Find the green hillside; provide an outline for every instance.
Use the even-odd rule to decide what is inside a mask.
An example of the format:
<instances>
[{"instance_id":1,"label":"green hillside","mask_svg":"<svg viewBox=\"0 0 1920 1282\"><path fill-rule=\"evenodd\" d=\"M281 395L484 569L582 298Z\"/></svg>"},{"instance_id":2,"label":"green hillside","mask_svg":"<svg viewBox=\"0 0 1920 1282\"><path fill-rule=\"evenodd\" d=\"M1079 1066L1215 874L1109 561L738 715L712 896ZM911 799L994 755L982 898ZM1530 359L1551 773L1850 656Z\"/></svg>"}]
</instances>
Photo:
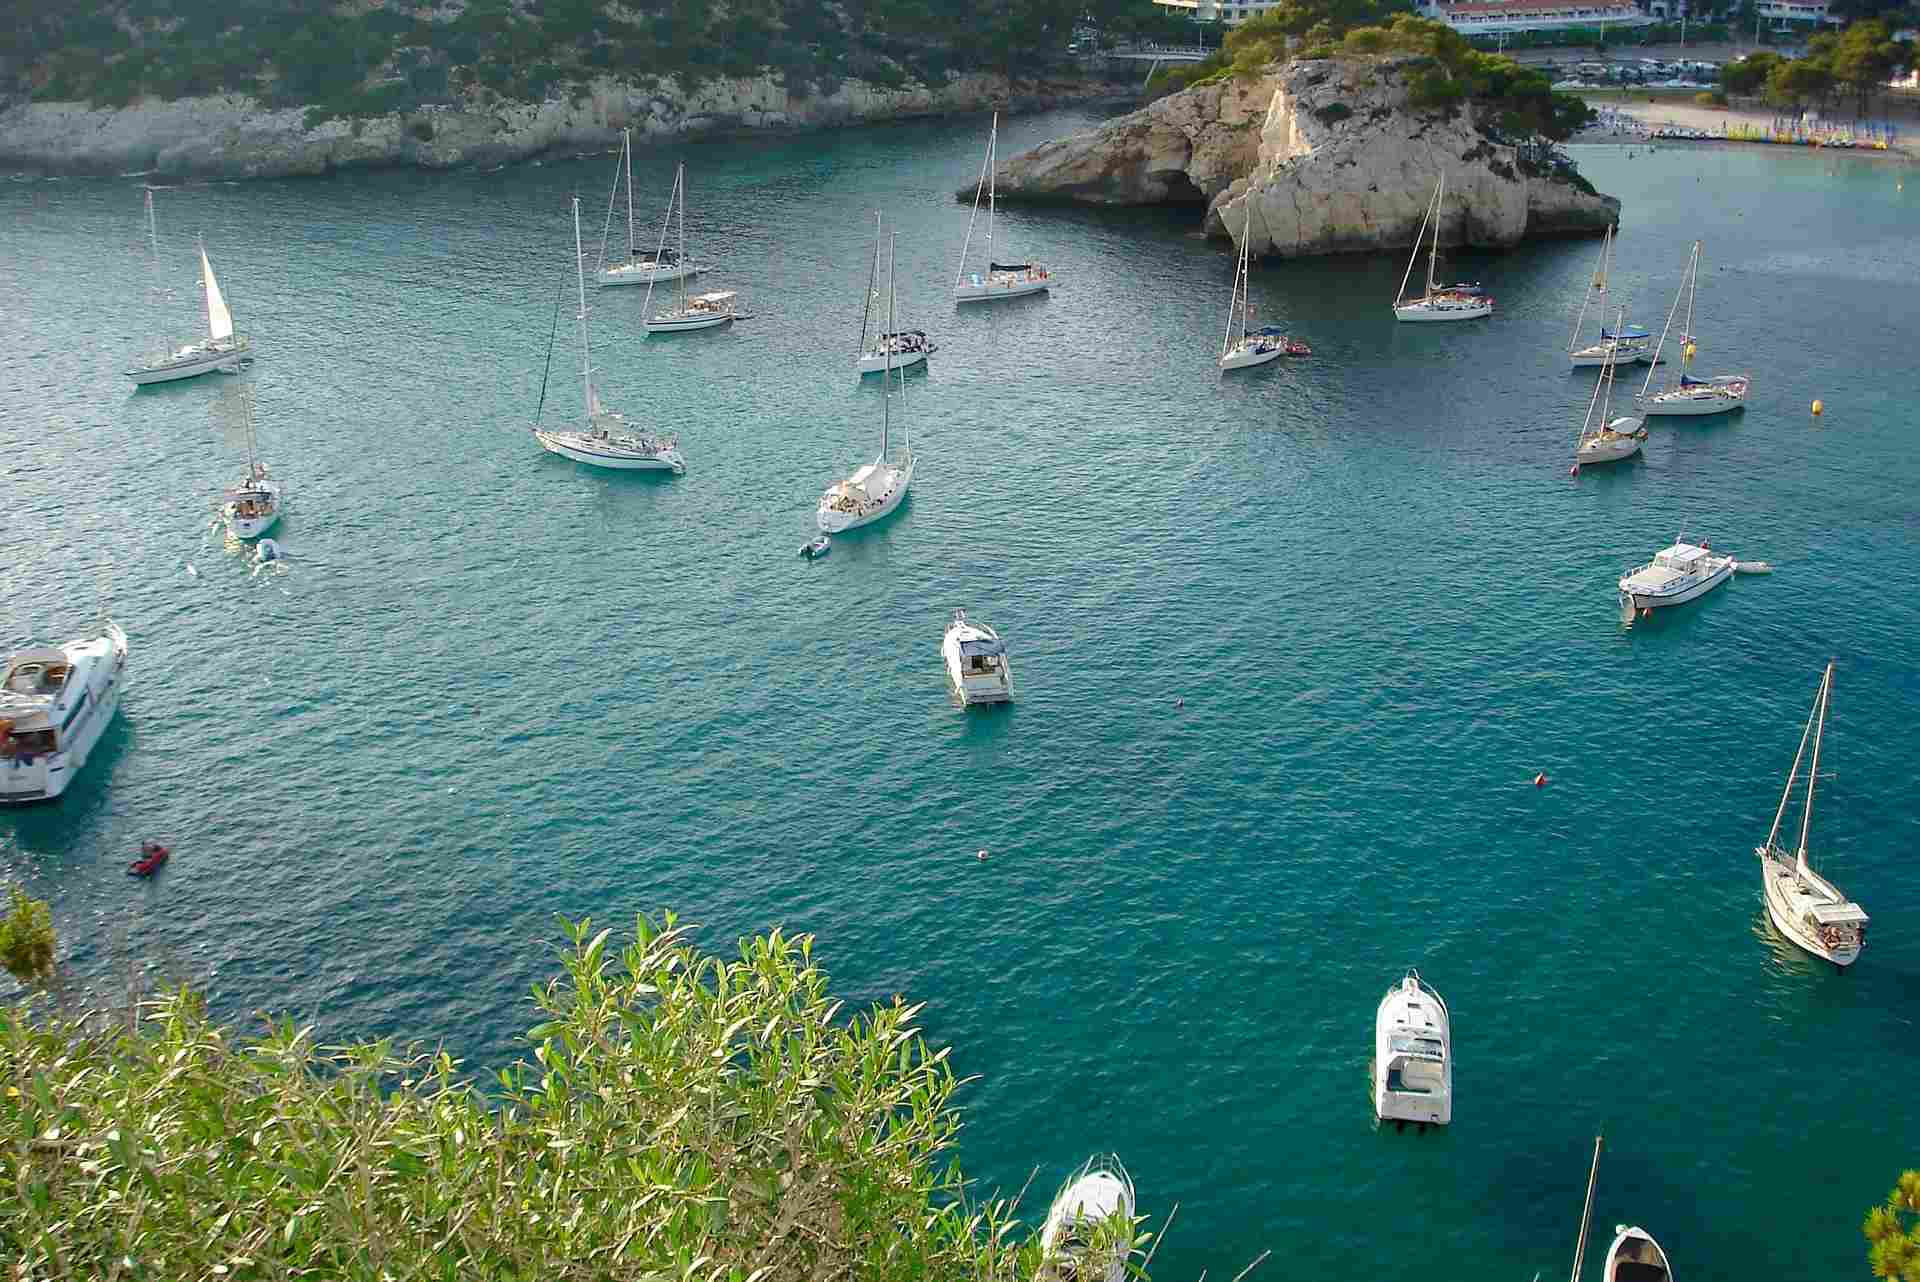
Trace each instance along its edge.
<instances>
[{"instance_id":1,"label":"green hillside","mask_svg":"<svg viewBox=\"0 0 1920 1282\"><path fill-rule=\"evenodd\" d=\"M251 93L275 105L316 107L339 115L409 110L486 91L517 101L563 94L599 75L700 79L776 70L791 89L830 92L849 77L891 85L981 69L1033 75L1065 66L1073 24L1089 17L1118 32L1165 22L1129 0L989 0L976 4L933 3L929 0L725 0L445 0L435 7L374 0L322 6L293 0L125 0L96 7L65 0L5 0L6 21L0 25L0 92L121 106L144 96L166 99L228 91Z\"/></svg>"}]
</instances>

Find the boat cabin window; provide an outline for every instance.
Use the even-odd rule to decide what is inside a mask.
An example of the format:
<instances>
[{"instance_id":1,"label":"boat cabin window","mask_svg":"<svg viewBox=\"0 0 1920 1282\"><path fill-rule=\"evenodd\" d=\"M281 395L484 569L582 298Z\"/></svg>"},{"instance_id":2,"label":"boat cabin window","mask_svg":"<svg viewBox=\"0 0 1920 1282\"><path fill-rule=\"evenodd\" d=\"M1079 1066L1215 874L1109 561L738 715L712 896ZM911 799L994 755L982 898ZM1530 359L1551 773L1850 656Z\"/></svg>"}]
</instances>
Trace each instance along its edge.
<instances>
[{"instance_id":1,"label":"boat cabin window","mask_svg":"<svg viewBox=\"0 0 1920 1282\"><path fill-rule=\"evenodd\" d=\"M59 690L65 683L71 669L66 663L29 661L14 665L7 678L7 688L16 693L32 695L43 695Z\"/></svg>"},{"instance_id":2,"label":"boat cabin window","mask_svg":"<svg viewBox=\"0 0 1920 1282\"><path fill-rule=\"evenodd\" d=\"M50 755L56 750L57 743L55 732L51 727L40 730L8 733L0 739L0 756L11 757Z\"/></svg>"}]
</instances>

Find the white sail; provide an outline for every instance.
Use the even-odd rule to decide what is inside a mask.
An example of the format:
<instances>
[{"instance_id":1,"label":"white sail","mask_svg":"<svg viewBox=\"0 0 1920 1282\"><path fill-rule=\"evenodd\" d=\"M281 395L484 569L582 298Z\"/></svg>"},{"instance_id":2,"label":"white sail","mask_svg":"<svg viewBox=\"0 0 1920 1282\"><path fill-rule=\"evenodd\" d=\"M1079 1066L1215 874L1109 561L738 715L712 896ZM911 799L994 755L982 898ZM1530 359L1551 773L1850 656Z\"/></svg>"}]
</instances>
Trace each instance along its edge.
<instances>
[{"instance_id":1,"label":"white sail","mask_svg":"<svg viewBox=\"0 0 1920 1282\"><path fill-rule=\"evenodd\" d=\"M232 316L219 288L216 278L203 245L200 249L210 336L216 341L232 337L234 332Z\"/></svg>"}]
</instances>

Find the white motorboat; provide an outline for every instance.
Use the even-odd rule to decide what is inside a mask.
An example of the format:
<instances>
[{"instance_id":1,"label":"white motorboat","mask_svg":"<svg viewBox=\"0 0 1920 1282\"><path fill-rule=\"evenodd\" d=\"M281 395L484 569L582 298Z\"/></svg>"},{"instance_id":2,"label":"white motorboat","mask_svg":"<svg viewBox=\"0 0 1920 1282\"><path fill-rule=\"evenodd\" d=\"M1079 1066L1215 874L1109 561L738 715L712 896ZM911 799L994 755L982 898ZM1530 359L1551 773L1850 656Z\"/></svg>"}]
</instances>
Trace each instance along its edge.
<instances>
[{"instance_id":1,"label":"white motorboat","mask_svg":"<svg viewBox=\"0 0 1920 1282\"><path fill-rule=\"evenodd\" d=\"M686 332L713 328L732 322L739 314L736 303L737 295L732 291L714 291L689 297L685 284L691 273L683 272L671 277L660 277L661 282L669 280L677 287L675 305L657 313L653 311L652 302L655 280L648 279L648 292L643 306L644 326L648 334ZM670 261L688 264L685 228L685 165L678 165L667 217L653 261L657 264L667 261L667 240L670 229L677 229L677 246Z\"/></svg>"},{"instance_id":2,"label":"white motorboat","mask_svg":"<svg viewBox=\"0 0 1920 1282\"><path fill-rule=\"evenodd\" d=\"M882 427L879 451L874 461L861 466L847 479L828 488L817 503L816 522L821 532L831 535L873 523L891 514L906 496L913 476L914 462L909 434L903 460L889 459L892 397L897 382L904 409L906 382L896 369L882 368ZM893 330L894 299L891 267L893 256L890 247L888 329Z\"/></svg>"},{"instance_id":3,"label":"white motorboat","mask_svg":"<svg viewBox=\"0 0 1920 1282\"><path fill-rule=\"evenodd\" d=\"M1680 339L1682 358L1679 378L1666 389L1656 393L1651 389L1657 370L1651 368L1637 400L1639 410L1646 416L1703 416L1743 410L1750 390L1750 378L1747 374L1724 375L1702 380L1694 378L1690 372L1698 349L1693 327L1701 243L1695 241L1682 282L1650 364L1657 365L1683 298L1686 303L1685 319Z\"/></svg>"},{"instance_id":4,"label":"white motorboat","mask_svg":"<svg viewBox=\"0 0 1920 1282\"><path fill-rule=\"evenodd\" d=\"M1435 279L1444 193L1444 170L1440 175L1393 308L1397 320L1408 322L1445 322L1469 320L1491 315L1496 301L1477 285L1440 285ZM1406 289L1429 224L1433 232L1424 293L1409 300Z\"/></svg>"},{"instance_id":5,"label":"white motorboat","mask_svg":"<svg viewBox=\"0 0 1920 1282\"><path fill-rule=\"evenodd\" d=\"M1610 417L1611 401L1618 361L1610 353L1596 386L1576 444L1574 471L1584 466L1622 460L1638 453L1648 434L1641 420L1628 416ZM1622 308L1617 328L1624 328L1624 308Z\"/></svg>"},{"instance_id":6,"label":"white motorboat","mask_svg":"<svg viewBox=\"0 0 1920 1282\"><path fill-rule=\"evenodd\" d=\"M208 337L196 343L178 347L164 342L164 349L125 373L137 386L179 380L217 371L236 373L251 351L248 338L235 335L232 315L218 284L203 243L199 252ZM163 300L164 292L159 285L159 260L157 229L151 188L145 194L156 297Z\"/></svg>"},{"instance_id":7,"label":"white motorboat","mask_svg":"<svg viewBox=\"0 0 1920 1282\"><path fill-rule=\"evenodd\" d=\"M1072 1279L1076 1282L1123 1282L1132 1248L1136 1211L1134 1183L1117 1157L1108 1155L1091 1158L1067 1180L1053 1200L1042 1230L1042 1276Z\"/></svg>"},{"instance_id":8,"label":"white motorboat","mask_svg":"<svg viewBox=\"0 0 1920 1282\"><path fill-rule=\"evenodd\" d=\"M621 160L616 172L614 190L610 195L607 224L604 228L600 263L595 272L597 284L603 288L665 282L698 275L706 269L679 259L674 252L663 248L652 257L639 255L635 238L630 129L623 129ZM613 209L624 174L627 202L627 258L623 262L607 264L605 256ZM670 196L666 217L670 222L674 209L674 197Z\"/></svg>"},{"instance_id":9,"label":"white motorboat","mask_svg":"<svg viewBox=\"0 0 1920 1282\"><path fill-rule=\"evenodd\" d=\"M1411 970L1387 991L1377 1010L1375 1051L1372 1068L1374 1109L1380 1120L1445 1125L1451 1122L1452 1070L1449 1011L1440 996L1420 980L1417 971Z\"/></svg>"},{"instance_id":10,"label":"white motorboat","mask_svg":"<svg viewBox=\"0 0 1920 1282\"><path fill-rule=\"evenodd\" d=\"M950 684L962 705L1010 701L1012 696L1010 660L1005 644L994 630L986 625L969 622L963 610L957 610L943 636L942 653Z\"/></svg>"},{"instance_id":11,"label":"white motorboat","mask_svg":"<svg viewBox=\"0 0 1920 1282\"><path fill-rule=\"evenodd\" d=\"M1808 861L1808 842L1821 749L1833 680L1833 663L1828 662L1769 835L1754 851L1760 860L1763 891L1770 918L1777 930L1799 947L1840 967L1852 965L1864 947L1869 916L1829 881L1812 870ZM1789 853L1779 842L1782 823L1800 775L1800 767L1811 736L1813 756L1806 774L1805 805L1797 850Z\"/></svg>"},{"instance_id":12,"label":"white motorboat","mask_svg":"<svg viewBox=\"0 0 1920 1282\"><path fill-rule=\"evenodd\" d=\"M1287 353L1287 338L1270 330L1248 331L1248 321L1252 308L1247 294L1250 269L1250 238L1252 202L1246 199L1247 213L1240 242L1234 287L1231 293L1227 327L1217 364L1222 371L1257 366L1274 360Z\"/></svg>"},{"instance_id":13,"label":"white motorboat","mask_svg":"<svg viewBox=\"0 0 1920 1282\"><path fill-rule=\"evenodd\" d=\"M8 656L0 683L0 805L56 798L68 788L117 711L129 647L123 630L109 622L102 637L70 641L62 646L28 646Z\"/></svg>"},{"instance_id":14,"label":"white motorboat","mask_svg":"<svg viewBox=\"0 0 1920 1282\"><path fill-rule=\"evenodd\" d=\"M889 326L880 326L883 331L869 336L869 329L874 319L874 303L879 300L878 275L882 239L880 214L876 212L876 244L871 268L869 285L864 304L860 346L856 355L856 371L858 376L882 372L889 368L899 370L923 363L938 348L922 330L891 331Z\"/></svg>"},{"instance_id":15,"label":"white motorboat","mask_svg":"<svg viewBox=\"0 0 1920 1282\"><path fill-rule=\"evenodd\" d=\"M261 537L277 522L281 514L283 494L282 483L273 479L257 457L251 397L243 394L242 400L248 457L248 472L239 483L225 491L221 511L222 518L235 538L249 540Z\"/></svg>"},{"instance_id":16,"label":"white motorboat","mask_svg":"<svg viewBox=\"0 0 1920 1282\"><path fill-rule=\"evenodd\" d=\"M996 175L997 111L993 117L988 144L954 287L956 302L993 301L1048 291L1055 279L1045 266L1031 262L1001 263L994 260L994 238L997 197ZM983 195L987 205L985 272L967 269L971 242Z\"/></svg>"},{"instance_id":17,"label":"white motorboat","mask_svg":"<svg viewBox=\"0 0 1920 1282\"><path fill-rule=\"evenodd\" d=\"M1622 605L1635 610L1648 610L1690 602L1727 581L1734 573L1736 562L1732 556L1715 556L1709 547L1680 540L1656 554L1653 561L1629 572L1620 579L1618 586Z\"/></svg>"},{"instance_id":18,"label":"white motorboat","mask_svg":"<svg viewBox=\"0 0 1920 1282\"><path fill-rule=\"evenodd\" d=\"M579 199L573 198L579 326L582 355L583 399L587 422L578 429L544 428L537 421L532 430L537 442L547 451L586 465L617 470L664 470L683 475L686 467L675 436L659 436L630 425L623 414L602 407L593 380L582 254L579 231ZM541 404L544 408L545 381L543 376Z\"/></svg>"},{"instance_id":19,"label":"white motorboat","mask_svg":"<svg viewBox=\"0 0 1920 1282\"><path fill-rule=\"evenodd\" d=\"M1671 1282L1671 1269L1663 1250L1650 1234L1637 1226L1617 1225L1615 1237L1606 1255L1602 1275L1603 1282Z\"/></svg>"}]
</instances>

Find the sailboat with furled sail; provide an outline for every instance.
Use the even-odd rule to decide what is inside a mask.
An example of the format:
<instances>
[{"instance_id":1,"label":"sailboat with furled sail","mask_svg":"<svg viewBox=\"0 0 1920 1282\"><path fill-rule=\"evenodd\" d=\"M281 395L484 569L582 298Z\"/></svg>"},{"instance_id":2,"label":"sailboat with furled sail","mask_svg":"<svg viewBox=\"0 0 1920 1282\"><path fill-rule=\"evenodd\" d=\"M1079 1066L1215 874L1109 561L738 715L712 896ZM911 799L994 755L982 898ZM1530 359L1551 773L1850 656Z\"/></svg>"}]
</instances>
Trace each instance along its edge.
<instances>
[{"instance_id":1,"label":"sailboat with furled sail","mask_svg":"<svg viewBox=\"0 0 1920 1282\"><path fill-rule=\"evenodd\" d=\"M283 483L271 477L266 466L258 460L251 396L242 388L242 402L249 471L243 479L224 493L221 515L232 535L239 540L251 540L263 536L280 518L284 493Z\"/></svg>"},{"instance_id":2,"label":"sailboat with furled sail","mask_svg":"<svg viewBox=\"0 0 1920 1282\"><path fill-rule=\"evenodd\" d=\"M620 412L604 409L597 395L591 363L583 259L579 227L579 198L572 200L583 385L586 424L578 429L545 429L537 423L531 431L541 446L550 452L586 465L621 470L665 470L681 475L686 469L677 447L677 437L660 437L631 426ZM544 404L544 377L541 397Z\"/></svg>"},{"instance_id":3,"label":"sailboat with furled sail","mask_svg":"<svg viewBox=\"0 0 1920 1282\"><path fill-rule=\"evenodd\" d=\"M1659 342L1655 345L1653 363L1657 364L1683 299L1686 304L1685 320L1680 338L1682 360L1679 380L1661 393L1651 392L1656 370L1651 369L1637 401L1642 413L1649 416L1704 416L1744 409L1750 389L1750 377L1745 374L1720 376L1705 380L1695 379L1690 373L1697 348L1693 327L1701 242L1695 241L1684 277Z\"/></svg>"},{"instance_id":4,"label":"sailboat with furled sail","mask_svg":"<svg viewBox=\"0 0 1920 1282\"><path fill-rule=\"evenodd\" d=\"M880 297L877 287L880 255L884 240L881 229L881 216L876 210L876 241L867 294L863 309L861 341L856 357L856 374L863 377L890 368L900 370L925 362L938 348L922 330L891 332L892 318L888 317L880 333L873 334L869 342L869 330L873 321L874 304Z\"/></svg>"},{"instance_id":5,"label":"sailboat with furled sail","mask_svg":"<svg viewBox=\"0 0 1920 1282\"><path fill-rule=\"evenodd\" d=\"M1248 295L1252 202L1247 200L1247 214L1240 242L1235 282L1231 296L1228 321L1218 366L1223 371L1254 366L1269 362L1288 352L1289 340L1277 332L1265 329L1250 332L1247 325L1251 305Z\"/></svg>"},{"instance_id":6,"label":"sailboat with furled sail","mask_svg":"<svg viewBox=\"0 0 1920 1282\"><path fill-rule=\"evenodd\" d=\"M163 339L162 350L125 373L137 386L189 378L217 370L234 374L251 351L248 338L235 335L232 314L224 298L202 242L199 254L208 336L197 343L177 348ZM152 189L146 190L145 201L155 293L164 294L159 285L159 251Z\"/></svg>"},{"instance_id":7,"label":"sailboat with furled sail","mask_svg":"<svg viewBox=\"0 0 1920 1282\"><path fill-rule=\"evenodd\" d=\"M1567 347L1570 364L1574 367L1592 367L1647 359L1650 332L1640 328L1627 329L1622 320L1611 329L1605 327L1603 309L1600 316L1602 327L1598 341L1589 345L1579 345L1587 310L1607 291L1612 262L1612 253L1616 228L1610 224L1604 233L1598 267L1583 297Z\"/></svg>"},{"instance_id":8,"label":"sailboat with furled sail","mask_svg":"<svg viewBox=\"0 0 1920 1282\"><path fill-rule=\"evenodd\" d=\"M1001 263L994 260L995 221L997 201L997 179L995 171L997 147L997 111L993 116L986 153L954 287L956 302L988 301L1022 296L1049 290L1055 278L1043 265L1030 262ZM967 271L970 247L983 196L987 205L986 238L987 269L984 273Z\"/></svg>"},{"instance_id":9,"label":"sailboat with furled sail","mask_svg":"<svg viewBox=\"0 0 1920 1282\"><path fill-rule=\"evenodd\" d=\"M831 535L876 522L893 513L907 493L914 472L914 459L909 436L901 461L889 459L893 389L897 380L904 407L905 376L889 364L882 367L882 427L879 450L874 460L857 468L848 479L835 483L824 492L816 507L816 524L824 534ZM889 296L887 314L888 330L894 329L895 298L893 245L890 237L888 255Z\"/></svg>"},{"instance_id":10,"label":"sailboat with furled sail","mask_svg":"<svg viewBox=\"0 0 1920 1282\"><path fill-rule=\"evenodd\" d=\"M665 247L663 233L662 244L653 257L640 256L636 242L634 221L631 129L624 129L620 164L616 172L614 191L610 195L607 224L603 229L600 266L596 270L596 283L603 287L650 284L698 275L705 269L684 261L676 252ZM623 175L626 194L627 236L627 257L625 261L609 264L605 259L614 203L618 195ZM679 192L678 174L674 192L670 197L666 218L670 223Z\"/></svg>"},{"instance_id":11,"label":"sailboat with furled sail","mask_svg":"<svg viewBox=\"0 0 1920 1282\"><path fill-rule=\"evenodd\" d=\"M1405 322L1447 322L1474 319L1491 315L1495 301L1476 285L1441 285L1436 281L1441 215L1444 204L1444 174L1442 170L1419 232L1393 308L1396 319ZM1407 298L1406 289L1430 224L1433 232L1424 292L1419 297Z\"/></svg>"},{"instance_id":12,"label":"sailboat with furled sail","mask_svg":"<svg viewBox=\"0 0 1920 1282\"><path fill-rule=\"evenodd\" d=\"M1637 454L1648 435L1642 420L1628 416L1609 418L1616 370L1620 359L1627 359L1615 349L1610 349L1577 441L1573 469L1576 474L1581 466L1622 460ZM1625 309L1620 307L1615 329L1623 329Z\"/></svg>"},{"instance_id":13,"label":"sailboat with furled sail","mask_svg":"<svg viewBox=\"0 0 1920 1282\"><path fill-rule=\"evenodd\" d=\"M1797 946L1842 968L1852 964L1863 949L1869 916L1829 881L1812 870L1808 861L1808 843L1822 743L1832 688L1834 665L1828 662L1769 835L1755 852L1760 858L1763 891L1771 920L1777 929ZM1805 803L1797 849L1790 853L1779 844L1782 823L1799 779L1810 739L1813 757L1805 775Z\"/></svg>"},{"instance_id":14,"label":"sailboat with furled sail","mask_svg":"<svg viewBox=\"0 0 1920 1282\"><path fill-rule=\"evenodd\" d=\"M738 315L735 291L717 291L691 296L687 294L686 283L689 273L681 272L670 277L676 286L676 302L670 309L656 313L652 308L654 279L667 280L666 276L650 277L643 309L645 314L644 327L648 334L685 332L713 328L733 321ZM685 166L683 162L677 167L675 183L669 206L667 224L663 226L654 261L658 265L666 260L668 231L677 227L677 244L672 262L688 263L685 226Z\"/></svg>"}]
</instances>

